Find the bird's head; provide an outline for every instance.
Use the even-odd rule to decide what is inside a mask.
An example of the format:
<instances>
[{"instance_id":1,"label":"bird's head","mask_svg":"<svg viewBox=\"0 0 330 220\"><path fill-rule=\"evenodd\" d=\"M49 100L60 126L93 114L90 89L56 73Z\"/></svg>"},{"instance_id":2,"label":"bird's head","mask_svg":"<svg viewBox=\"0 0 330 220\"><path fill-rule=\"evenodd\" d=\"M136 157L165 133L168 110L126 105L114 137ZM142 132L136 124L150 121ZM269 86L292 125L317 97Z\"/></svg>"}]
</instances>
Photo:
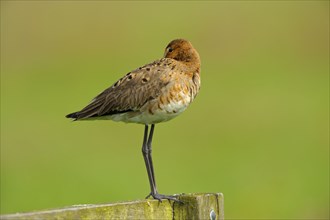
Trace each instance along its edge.
<instances>
[{"instance_id":1,"label":"bird's head","mask_svg":"<svg viewBox=\"0 0 330 220\"><path fill-rule=\"evenodd\" d=\"M200 65L200 58L198 53L189 41L182 39L175 39L169 43L165 50L164 57L165 58L171 58L178 61L184 62L188 64L189 63L195 65Z\"/></svg>"}]
</instances>

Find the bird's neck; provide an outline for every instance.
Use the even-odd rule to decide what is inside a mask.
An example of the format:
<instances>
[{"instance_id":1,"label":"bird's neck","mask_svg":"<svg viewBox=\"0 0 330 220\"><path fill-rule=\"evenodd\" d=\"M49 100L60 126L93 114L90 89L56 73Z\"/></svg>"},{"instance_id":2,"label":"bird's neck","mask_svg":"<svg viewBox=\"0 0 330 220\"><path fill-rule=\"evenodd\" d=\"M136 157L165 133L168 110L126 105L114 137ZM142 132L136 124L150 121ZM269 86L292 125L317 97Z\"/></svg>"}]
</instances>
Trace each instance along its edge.
<instances>
[{"instance_id":1,"label":"bird's neck","mask_svg":"<svg viewBox=\"0 0 330 220\"><path fill-rule=\"evenodd\" d=\"M200 62L199 57L196 59L192 59L188 61L184 62L189 69L189 70L195 74L195 73L199 75L200 71L200 66L201 66Z\"/></svg>"}]
</instances>

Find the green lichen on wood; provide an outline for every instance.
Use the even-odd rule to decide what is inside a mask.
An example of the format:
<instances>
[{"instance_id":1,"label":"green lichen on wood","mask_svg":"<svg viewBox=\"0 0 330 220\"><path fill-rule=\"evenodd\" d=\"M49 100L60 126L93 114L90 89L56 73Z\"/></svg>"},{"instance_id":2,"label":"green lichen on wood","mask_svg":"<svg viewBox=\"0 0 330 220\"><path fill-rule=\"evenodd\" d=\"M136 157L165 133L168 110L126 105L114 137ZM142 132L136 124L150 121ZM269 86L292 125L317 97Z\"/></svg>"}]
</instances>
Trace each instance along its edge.
<instances>
[{"instance_id":1,"label":"green lichen on wood","mask_svg":"<svg viewBox=\"0 0 330 220\"><path fill-rule=\"evenodd\" d=\"M184 195L184 194L180 195L179 199L185 204L182 206L178 204L174 204L174 219L205 219L220 220L224 219L223 200L223 194L219 193L203 193L198 194L197 193L193 194Z\"/></svg>"},{"instance_id":2,"label":"green lichen on wood","mask_svg":"<svg viewBox=\"0 0 330 220\"><path fill-rule=\"evenodd\" d=\"M184 203L182 204L166 200L160 202L156 200L141 200L109 204L93 205L78 205L65 208L35 212L16 214L4 215L0 216L0 220L17 220L24 219L35 220L39 219L48 220L55 220L78 219L84 220L101 219L166 219L170 220L189 219L206 219L219 220L223 219L223 195L220 193L211 193L207 194L183 194L179 195L179 199ZM213 215L214 219L210 218L210 213L214 211Z\"/></svg>"}]
</instances>

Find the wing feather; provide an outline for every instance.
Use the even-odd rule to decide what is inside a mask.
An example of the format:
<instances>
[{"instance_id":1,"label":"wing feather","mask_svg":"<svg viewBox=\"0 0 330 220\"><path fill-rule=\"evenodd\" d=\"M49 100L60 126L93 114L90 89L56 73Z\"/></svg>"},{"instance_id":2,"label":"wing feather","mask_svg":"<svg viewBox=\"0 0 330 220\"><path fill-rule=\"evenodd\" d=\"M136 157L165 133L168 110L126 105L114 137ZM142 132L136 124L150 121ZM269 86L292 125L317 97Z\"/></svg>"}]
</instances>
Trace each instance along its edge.
<instances>
[{"instance_id":1,"label":"wing feather","mask_svg":"<svg viewBox=\"0 0 330 220\"><path fill-rule=\"evenodd\" d=\"M164 77L164 75L170 74L171 70L167 64L170 59L164 58L144 66L129 73L101 93L92 100L92 102L80 111L72 114L75 114L77 120L100 116L110 115L120 113L132 111L137 111L145 104L149 101L158 97L161 93L161 89L169 83L169 77Z\"/></svg>"}]
</instances>

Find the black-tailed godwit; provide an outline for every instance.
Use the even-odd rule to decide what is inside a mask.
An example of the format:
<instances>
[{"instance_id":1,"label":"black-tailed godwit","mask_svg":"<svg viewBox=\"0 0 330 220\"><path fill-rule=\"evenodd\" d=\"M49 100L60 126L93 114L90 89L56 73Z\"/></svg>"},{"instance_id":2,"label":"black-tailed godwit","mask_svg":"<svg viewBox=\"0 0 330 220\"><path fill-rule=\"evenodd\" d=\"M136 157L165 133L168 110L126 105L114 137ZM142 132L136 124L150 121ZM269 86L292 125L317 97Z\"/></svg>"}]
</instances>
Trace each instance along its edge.
<instances>
[{"instance_id":1,"label":"black-tailed godwit","mask_svg":"<svg viewBox=\"0 0 330 220\"><path fill-rule=\"evenodd\" d=\"M200 87L200 58L198 53L189 41L182 39L177 39L170 42L165 50L164 58L155 61L149 64L143 66L128 73L111 86L94 98L86 107L81 110L67 115L66 117L75 120L109 119L115 121L121 121L129 123L137 123L145 125L142 151L149 179L151 192L147 197L151 196L157 200L166 199L178 201L175 196L171 196L159 194L157 190L151 152L152 150L152 140L155 124L173 119L184 111L194 99L199 91ZM150 132L147 131L150 124L151 126Z\"/></svg>"}]
</instances>

